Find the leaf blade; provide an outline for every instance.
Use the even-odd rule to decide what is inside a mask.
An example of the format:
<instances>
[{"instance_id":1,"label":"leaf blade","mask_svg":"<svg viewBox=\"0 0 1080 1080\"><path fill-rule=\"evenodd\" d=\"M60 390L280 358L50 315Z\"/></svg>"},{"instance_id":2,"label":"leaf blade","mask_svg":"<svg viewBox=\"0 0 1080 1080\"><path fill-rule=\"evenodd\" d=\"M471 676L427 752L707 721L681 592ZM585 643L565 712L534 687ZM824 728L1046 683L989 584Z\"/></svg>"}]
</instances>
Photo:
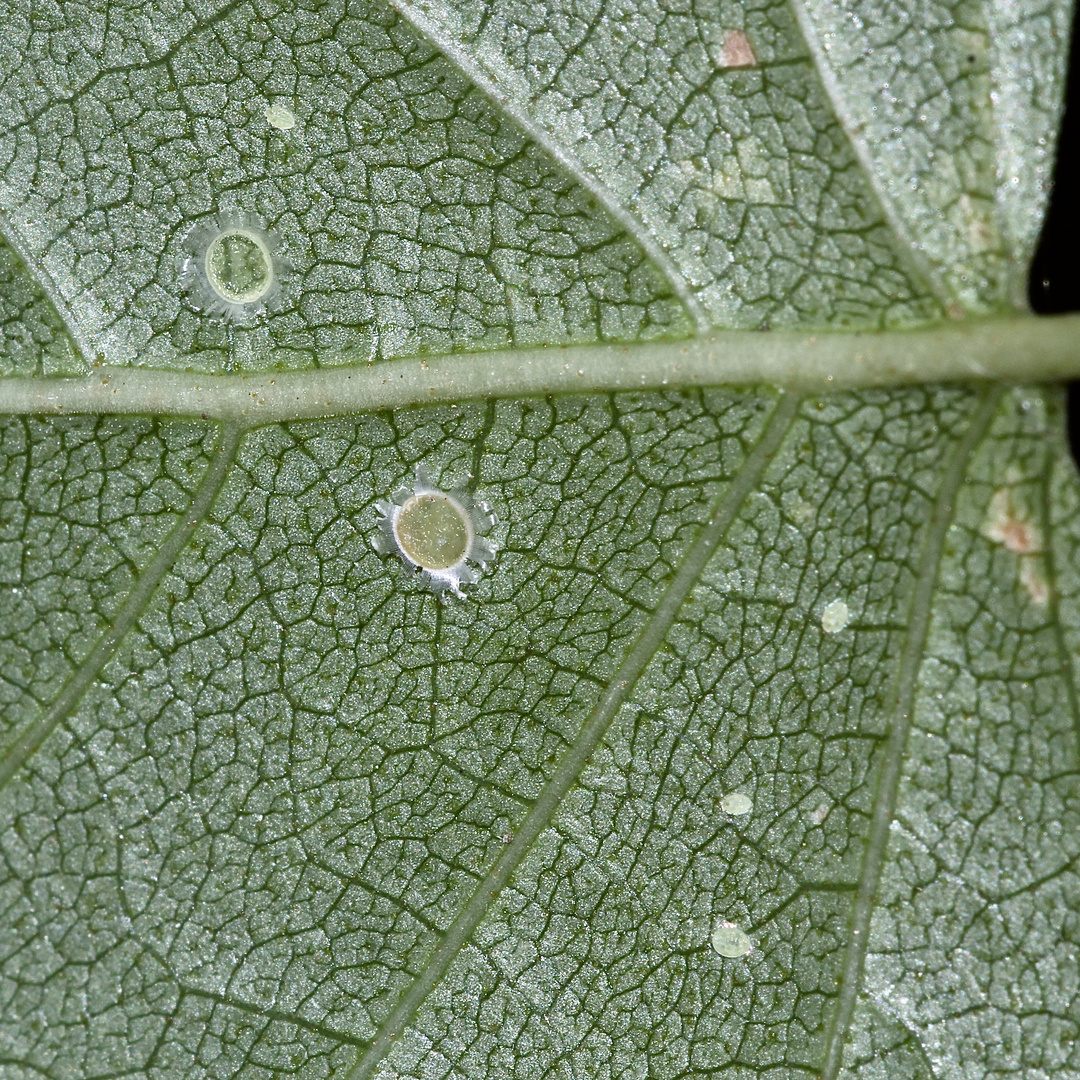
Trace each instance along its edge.
<instances>
[{"instance_id":1,"label":"leaf blade","mask_svg":"<svg viewBox=\"0 0 1080 1080\"><path fill-rule=\"evenodd\" d=\"M719 501L637 639L569 749L490 873L452 924L420 976L403 995L349 1076L350 1080L368 1080L451 965L489 911L494 900L541 835L604 736L613 719L630 696L645 667L668 632L688 594L787 433L798 408L798 399L790 395L781 398L738 476Z\"/></svg>"},{"instance_id":2,"label":"leaf blade","mask_svg":"<svg viewBox=\"0 0 1080 1080\"><path fill-rule=\"evenodd\" d=\"M1076 990L1069 902L1075 890L1076 757L1074 471L1054 433L1061 408L1034 389L997 390L998 412L970 386L902 388L914 378L1013 375L1033 349L1048 373L1072 370L1078 340L1070 321L979 323L882 336L733 333L663 344L692 330L683 308L733 326L888 326L1019 303L1060 90L1064 5L878 9L801 4L817 75L787 7L573 9L514 4L398 6L430 40L379 4L169 13L33 13L13 0L0 66L0 209L15 258L0 262L0 315L20 376L0 378L0 411L168 414L236 423L237 459L201 472L189 422L7 420L1 548L5 720L25 738L1 797L0 1062L18 1075L340 1076L387 1066L406 1076L698 1075L912 1076L1073 1075ZM441 604L369 547L375 505L420 465L448 486L477 485L497 503L501 553L468 602ZM262 322L230 329L205 322L180 295L175 257L188 224L224 200L276 224L294 263L292 306ZM931 161L917 93L956 69L943 91L959 142ZM902 24L901 59L929 50L929 67L872 113L889 61L888 20ZM776 394L709 387L765 380L810 390L786 437L765 422ZM971 71L956 50L985 23L992 39ZM911 758L890 679L899 651ZM74 343L101 369L78 381L42 376L81 369ZM27 454L16 436L32 429L48 456ZM404 354L464 350L472 355L406 362ZM249 376L184 375L185 366Z\"/></svg>"}]
</instances>

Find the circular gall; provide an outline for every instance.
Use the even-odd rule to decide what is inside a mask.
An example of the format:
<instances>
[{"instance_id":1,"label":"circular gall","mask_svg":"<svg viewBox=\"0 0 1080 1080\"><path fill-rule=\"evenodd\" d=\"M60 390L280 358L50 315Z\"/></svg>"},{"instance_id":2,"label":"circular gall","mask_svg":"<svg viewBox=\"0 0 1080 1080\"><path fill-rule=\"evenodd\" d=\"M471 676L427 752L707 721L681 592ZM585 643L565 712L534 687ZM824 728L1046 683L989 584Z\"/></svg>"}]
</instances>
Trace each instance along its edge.
<instances>
[{"instance_id":1,"label":"circular gall","mask_svg":"<svg viewBox=\"0 0 1080 1080\"><path fill-rule=\"evenodd\" d=\"M414 487L398 489L389 501L380 501L376 504L380 513L379 530L372 543L381 554L395 554L435 592L451 591L464 598L463 586L474 584L479 580L480 572L493 561L496 553L495 544L484 535L496 521L488 503L473 500L463 492L446 492L433 485L423 470L418 467Z\"/></svg>"}]
</instances>

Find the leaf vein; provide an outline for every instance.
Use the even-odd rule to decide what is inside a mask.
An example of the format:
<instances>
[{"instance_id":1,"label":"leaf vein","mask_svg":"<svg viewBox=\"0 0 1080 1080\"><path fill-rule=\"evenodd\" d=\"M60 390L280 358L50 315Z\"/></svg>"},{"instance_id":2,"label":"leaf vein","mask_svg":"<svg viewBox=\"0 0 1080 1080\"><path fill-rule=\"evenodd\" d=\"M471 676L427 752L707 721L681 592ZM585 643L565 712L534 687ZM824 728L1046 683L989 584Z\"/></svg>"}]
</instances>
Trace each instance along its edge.
<instances>
[{"instance_id":1,"label":"leaf vein","mask_svg":"<svg viewBox=\"0 0 1080 1080\"><path fill-rule=\"evenodd\" d=\"M210 509L234 460L242 433L238 427L224 427L221 432L214 453L205 475L188 508L161 545L132 590L112 623L48 709L28 724L10 740L0 757L0 790L8 783L55 729L77 706L102 669L114 655L121 642L144 611L161 581Z\"/></svg>"},{"instance_id":2,"label":"leaf vein","mask_svg":"<svg viewBox=\"0 0 1080 1080\"><path fill-rule=\"evenodd\" d=\"M366 1041L350 1034L307 1020L292 1013L236 999L228 995L194 987L177 980L177 986L182 994L211 1001L222 1006L272 1021L294 1025L306 1031L350 1045L362 1048L367 1045Z\"/></svg>"},{"instance_id":3,"label":"leaf vein","mask_svg":"<svg viewBox=\"0 0 1080 1080\"><path fill-rule=\"evenodd\" d=\"M525 110L510 99L498 86L498 79L484 67L481 61L441 29L437 23L408 0L389 0L390 6L436 48L507 116L541 148L576 182L598 201L609 215L621 225L646 254L661 273L690 316L700 334L708 333L715 326L685 276L665 249L641 220L627 209L613 191Z\"/></svg>"},{"instance_id":4,"label":"leaf vein","mask_svg":"<svg viewBox=\"0 0 1080 1080\"><path fill-rule=\"evenodd\" d=\"M791 0L792 9L827 97L894 238L897 254L909 272L920 282L945 306L956 302L924 253L920 242L905 221L882 176L875 164L862 122L858 119L846 100L839 78L829 60L826 49L815 28L805 0Z\"/></svg>"},{"instance_id":5,"label":"leaf vein","mask_svg":"<svg viewBox=\"0 0 1080 1080\"><path fill-rule=\"evenodd\" d=\"M796 395L782 394L759 439L731 484L716 503L704 528L690 548L680 568L602 696L499 859L455 919L423 969L396 1004L365 1053L361 1055L345 1080L368 1080L466 944L537 839L550 824L560 804L577 779L669 631L688 596L749 495L757 488L765 471L794 421L800 400Z\"/></svg>"},{"instance_id":6,"label":"leaf vein","mask_svg":"<svg viewBox=\"0 0 1080 1080\"><path fill-rule=\"evenodd\" d=\"M840 1072L847 1033L852 1020L862 978L875 899L884 864L890 829L894 818L921 667L932 615L932 606L946 537L953 518L954 506L972 454L985 435L1005 390L1000 386L987 387L965 433L950 453L927 527L909 613L907 634L897 671L889 736L880 773L851 919L849 940L845 949L837 1005L827 1035L821 1080L836 1080Z\"/></svg>"}]
</instances>

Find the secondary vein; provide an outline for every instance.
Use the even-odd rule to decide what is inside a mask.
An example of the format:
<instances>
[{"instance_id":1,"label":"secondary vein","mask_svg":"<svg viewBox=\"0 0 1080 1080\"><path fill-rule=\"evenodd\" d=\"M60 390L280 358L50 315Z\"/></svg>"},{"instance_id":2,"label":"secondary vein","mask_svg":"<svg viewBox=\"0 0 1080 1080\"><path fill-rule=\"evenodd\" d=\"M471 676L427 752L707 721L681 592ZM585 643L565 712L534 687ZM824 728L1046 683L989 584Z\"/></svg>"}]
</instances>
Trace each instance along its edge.
<instances>
[{"instance_id":1,"label":"secondary vein","mask_svg":"<svg viewBox=\"0 0 1080 1080\"><path fill-rule=\"evenodd\" d=\"M0 789L8 783L55 729L75 708L145 609L157 587L212 506L233 461L242 435L242 429L227 426L221 431L213 456L200 485L186 511L162 544L135 584L117 615L49 708L18 732L0 755Z\"/></svg>"},{"instance_id":2,"label":"secondary vein","mask_svg":"<svg viewBox=\"0 0 1080 1080\"><path fill-rule=\"evenodd\" d=\"M966 431L951 452L928 524L908 618L908 627L896 679L888 740L879 780L850 925L850 933L844 955L839 994L828 1033L820 1080L835 1080L840 1072L843 1052L861 984L875 899L881 876L903 768L904 757L912 723L915 696L929 628L944 543L953 518L955 504L971 455L984 437L1005 389L999 386L987 387Z\"/></svg>"},{"instance_id":3,"label":"secondary vein","mask_svg":"<svg viewBox=\"0 0 1080 1080\"><path fill-rule=\"evenodd\" d=\"M494 901L544 830L549 826L561 802L577 779L664 639L694 585L731 526L747 497L757 488L764 473L795 418L800 398L784 393L770 417L761 436L732 483L716 503L703 530L691 546L683 562L636 641L509 844L451 925L425 966L385 1020L366 1052L361 1055L345 1080L368 1080L478 927Z\"/></svg>"},{"instance_id":4,"label":"secondary vein","mask_svg":"<svg viewBox=\"0 0 1080 1080\"><path fill-rule=\"evenodd\" d=\"M699 333L707 333L714 328L714 323L693 291L685 275L642 220L625 208L622 200L575 155L545 127L534 119L525 108L512 100L472 52L440 28L437 22L410 0L390 0L391 6L430 42L532 140L552 157L570 177L597 199L611 217L617 221L643 250L667 281L693 321Z\"/></svg>"},{"instance_id":5,"label":"secondary vein","mask_svg":"<svg viewBox=\"0 0 1080 1080\"><path fill-rule=\"evenodd\" d=\"M840 81L806 4L806 0L791 0L792 8L826 94L894 238L898 255L909 271L946 307L955 299L946 288L905 219L876 163L866 134L865 125L858 118L848 102Z\"/></svg>"},{"instance_id":6,"label":"secondary vein","mask_svg":"<svg viewBox=\"0 0 1080 1080\"><path fill-rule=\"evenodd\" d=\"M54 279L31 254L21 235L16 229L6 214L0 212L0 236L21 262L31 280L41 291L64 328L85 369L88 370L97 353L88 340L79 321L74 314Z\"/></svg>"}]
</instances>

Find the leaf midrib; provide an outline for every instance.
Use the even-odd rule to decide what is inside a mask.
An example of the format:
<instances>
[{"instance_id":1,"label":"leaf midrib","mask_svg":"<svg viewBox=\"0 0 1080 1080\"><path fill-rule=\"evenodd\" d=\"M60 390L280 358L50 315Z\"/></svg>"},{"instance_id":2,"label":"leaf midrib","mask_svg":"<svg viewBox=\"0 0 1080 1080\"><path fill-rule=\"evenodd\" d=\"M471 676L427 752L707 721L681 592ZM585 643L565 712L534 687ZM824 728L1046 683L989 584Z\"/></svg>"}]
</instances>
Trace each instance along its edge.
<instances>
[{"instance_id":1,"label":"leaf midrib","mask_svg":"<svg viewBox=\"0 0 1080 1080\"><path fill-rule=\"evenodd\" d=\"M765 384L801 392L911 385L915 383L982 380L1049 381L1080 377L1080 314L1037 318L1029 316L955 322L904 331L829 333L725 331L683 341L621 345L588 345L470 353L325 367L309 370L220 375L149 369L101 368L87 377L0 377L0 414L128 414L212 419L248 428L295 420L323 418L436 403L562 394Z\"/></svg>"}]
</instances>

